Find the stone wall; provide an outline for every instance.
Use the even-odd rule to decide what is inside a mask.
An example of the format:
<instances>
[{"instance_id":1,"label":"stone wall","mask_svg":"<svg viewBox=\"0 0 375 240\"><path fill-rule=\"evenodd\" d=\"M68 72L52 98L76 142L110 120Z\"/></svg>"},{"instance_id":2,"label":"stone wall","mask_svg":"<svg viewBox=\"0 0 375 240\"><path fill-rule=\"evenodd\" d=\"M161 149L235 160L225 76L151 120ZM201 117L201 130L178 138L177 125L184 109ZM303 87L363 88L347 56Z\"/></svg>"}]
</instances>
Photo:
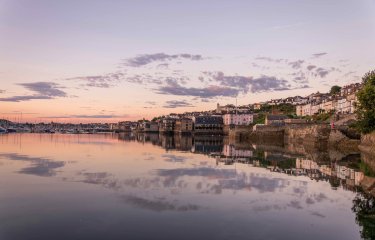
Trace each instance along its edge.
<instances>
[{"instance_id":1,"label":"stone wall","mask_svg":"<svg viewBox=\"0 0 375 240\"><path fill-rule=\"evenodd\" d=\"M360 140L352 139L349 138L340 131L338 130L332 130L329 136L328 142L328 146L329 148L338 150L341 152L349 154L352 153L359 153L359 149L358 146L360 142Z\"/></svg>"},{"instance_id":2,"label":"stone wall","mask_svg":"<svg viewBox=\"0 0 375 240\"><path fill-rule=\"evenodd\" d=\"M362 136L361 139L361 145L360 143L359 148L361 151L361 155L363 160L371 169L375 171L375 130L374 132Z\"/></svg>"},{"instance_id":3,"label":"stone wall","mask_svg":"<svg viewBox=\"0 0 375 240\"><path fill-rule=\"evenodd\" d=\"M326 148L331 130L329 124L307 124L309 125L303 124L290 124L285 127L285 132L284 141L287 143L291 143L295 142L300 143L314 147L320 148Z\"/></svg>"}]
</instances>

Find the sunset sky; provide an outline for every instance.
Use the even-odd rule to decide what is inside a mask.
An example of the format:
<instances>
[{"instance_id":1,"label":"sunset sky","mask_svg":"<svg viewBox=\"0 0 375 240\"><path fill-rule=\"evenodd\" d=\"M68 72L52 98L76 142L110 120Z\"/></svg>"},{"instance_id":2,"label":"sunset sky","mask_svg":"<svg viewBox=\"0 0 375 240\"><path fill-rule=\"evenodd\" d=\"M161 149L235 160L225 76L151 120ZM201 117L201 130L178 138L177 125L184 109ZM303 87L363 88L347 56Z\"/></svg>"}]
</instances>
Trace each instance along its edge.
<instances>
[{"instance_id":1,"label":"sunset sky","mask_svg":"<svg viewBox=\"0 0 375 240\"><path fill-rule=\"evenodd\" d=\"M237 96L238 104L247 104L277 98L299 95L304 96L317 91L328 91L331 86L359 82L364 73L375 68L375 0L233 0L229 1L213 0L186 1L166 0L132 1L54 0L0 0L0 118L19 120L22 111L22 121L99 122L116 122L122 120L135 120L175 112L196 111L214 109L217 103L223 104L234 103Z\"/></svg>"}]
</instances>

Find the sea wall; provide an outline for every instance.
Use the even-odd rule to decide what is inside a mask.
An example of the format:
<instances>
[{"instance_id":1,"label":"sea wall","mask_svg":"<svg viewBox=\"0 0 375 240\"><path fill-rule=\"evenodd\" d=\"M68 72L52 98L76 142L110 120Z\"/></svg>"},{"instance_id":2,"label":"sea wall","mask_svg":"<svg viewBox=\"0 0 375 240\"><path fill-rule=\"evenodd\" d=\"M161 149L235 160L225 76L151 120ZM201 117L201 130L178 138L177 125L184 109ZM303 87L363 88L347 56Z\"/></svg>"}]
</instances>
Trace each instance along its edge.
<instances>
[{"instance_id":1,"label":"sea wall","mask_svg":"<svg viewBox=\"0 0 375 240\"><path fill-rule=\"evenodd\" d=\"M256 129L256 131L248 131L247 133L243 138L248 141L252 142L256 142L262 144L262 143L267 144L281 146L285 145L284 144L284 126L276 126L262 125L258 125Z\"/></svg>"},{"instance_id":2,"label":"sea wall","mask_svg":"<svg viewBox=\"0 0 375 240\"><path fill-rule=\"evenodd\" d=\"M350 138L344 134L339 130L332 130L330 133L328 141L328 147L331 149L335 149L341 152L349 154L352 153L359 153L359 149L358 146L360 144L360 140Z\"/></svg>"},{"instance_id":3,"label":"sea wall","mask_svg":"<svg viewBox=\"0 0 375 240\"><path fill-rule=\"evenodd\" d=\"M331 131L329 124L290 124L285 127L284 138L285 143L288 144L299 143L316 148L327 148L329 136Z\"/></svg>"},{"instance_id":4,"label":"sea wall","mask_svg":"<svg viewBox=\"0 0 375 240\"><path fill-rule=\"evenodd\" d=\"M374 132L362 136L361 138L361 142L359 146L359 148L361 151L361 155L364 162L374 171L375 171L375 130Z\"/></svg>"}]
</instances>

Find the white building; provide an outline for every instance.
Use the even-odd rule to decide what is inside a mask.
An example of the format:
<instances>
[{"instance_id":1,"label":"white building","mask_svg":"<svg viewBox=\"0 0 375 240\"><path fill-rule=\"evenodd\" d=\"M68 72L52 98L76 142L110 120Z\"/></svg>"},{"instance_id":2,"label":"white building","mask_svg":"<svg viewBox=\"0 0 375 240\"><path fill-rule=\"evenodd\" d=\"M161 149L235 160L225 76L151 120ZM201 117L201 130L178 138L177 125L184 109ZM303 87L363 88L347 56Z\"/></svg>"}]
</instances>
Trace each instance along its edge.
<instances>
[{"instance_id":1,"label":"white building","mask_svg":"<svg viewBox=\"0 0 375 240\"><path fill-rule=\"evenodd\" d=\"M224 125L248 125L253 123L254 117L253 119L253 114L224 114L223 117Z\"/></svg>"}]
</instances>

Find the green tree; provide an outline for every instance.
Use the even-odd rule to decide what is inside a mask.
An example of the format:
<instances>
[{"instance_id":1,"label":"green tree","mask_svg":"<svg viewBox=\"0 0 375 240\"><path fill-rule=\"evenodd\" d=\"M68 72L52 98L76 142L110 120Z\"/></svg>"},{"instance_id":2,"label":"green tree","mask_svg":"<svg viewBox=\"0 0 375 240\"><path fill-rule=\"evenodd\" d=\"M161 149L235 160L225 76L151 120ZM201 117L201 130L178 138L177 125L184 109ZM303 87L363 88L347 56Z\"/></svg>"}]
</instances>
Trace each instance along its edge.
<instances>
[{"instance_id":1,"label":"green tree","mask_svg":"<svg viewBox=\"0 0 375 240\"><path fill-rule=\"evenodd\" d=\"M331 95L336 95L336 94L340 93L341 89L341 87L336 85L334 86L332 86L330 92Z\"/></svg>"},{"instance_id":2,"label":"green tree","mask_svg":"<svg viewBox=\"0 0 375 240\"><path fill-rule=\"evenodd\" d=\"M357 126L362 133L369 133L375 130L375 73L375 69L365 74L362 79L363 85L362 89L357 93L358 102L357 107L357 111L358 121Z\"/></svg>"}]
</instances>

